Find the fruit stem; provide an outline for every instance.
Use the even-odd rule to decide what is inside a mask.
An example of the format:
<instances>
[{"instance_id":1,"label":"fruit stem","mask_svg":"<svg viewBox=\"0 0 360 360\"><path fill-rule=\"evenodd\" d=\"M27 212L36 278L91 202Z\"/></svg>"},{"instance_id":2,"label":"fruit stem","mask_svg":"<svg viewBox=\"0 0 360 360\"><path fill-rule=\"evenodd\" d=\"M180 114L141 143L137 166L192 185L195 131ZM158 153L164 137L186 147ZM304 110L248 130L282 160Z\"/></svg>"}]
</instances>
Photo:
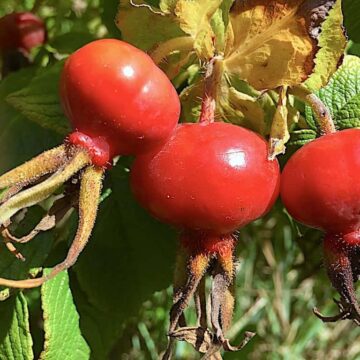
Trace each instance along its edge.
<instances>
[{"instance_id":1,"label":"fruit stem","mask_svg":"<svg viewBox=\"0 0 360 360\"><path fill-rule=\"evenodd\" d=\"M215 121L216 102L218 95L218 91L222 76L223 72L222 61L222 57L218 56L214 56L207 64L206 69L204 80L204 93L202 101L200 118L199 121L201 123L211 123Z\"/></svg>"},{"instance_id":2,"label":"fruit stem","mask_svg":"<svg viewBox=\"0 0 360 360\"><path fill-rule=\"evenodd\" d=\"M306 87L302 86L298 86L290 89L290 93L297 97L309 105L313 111L315 115L317 121L323 135L330 134L336 132L336 128L331 115L325 104L321 100L317 95L310 92Z\"/></svg>"}]
</instances>

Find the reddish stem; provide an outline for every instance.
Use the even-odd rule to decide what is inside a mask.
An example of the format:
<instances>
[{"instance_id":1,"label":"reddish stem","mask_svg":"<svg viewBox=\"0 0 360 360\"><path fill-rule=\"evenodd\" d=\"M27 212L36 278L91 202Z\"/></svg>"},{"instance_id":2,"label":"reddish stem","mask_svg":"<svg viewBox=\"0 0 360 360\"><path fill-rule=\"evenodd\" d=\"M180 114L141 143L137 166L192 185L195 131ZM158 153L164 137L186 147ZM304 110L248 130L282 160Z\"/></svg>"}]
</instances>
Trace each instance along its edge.
<instances>
[{"instance_id":1,"label":"reddish stem","mask_svg":"<svg viewBox=\"0 0 360 360\"><path fill-rule=\"evenodd\" d=\"M199 122L202 123L211 123L215 121L216 100L217 96L217 91L222 74L221 67L221 62L219 61L219 57L215 56L208 62L204 79L204 93L202 101L201 112Z\"/></svg>"}]
</instances>

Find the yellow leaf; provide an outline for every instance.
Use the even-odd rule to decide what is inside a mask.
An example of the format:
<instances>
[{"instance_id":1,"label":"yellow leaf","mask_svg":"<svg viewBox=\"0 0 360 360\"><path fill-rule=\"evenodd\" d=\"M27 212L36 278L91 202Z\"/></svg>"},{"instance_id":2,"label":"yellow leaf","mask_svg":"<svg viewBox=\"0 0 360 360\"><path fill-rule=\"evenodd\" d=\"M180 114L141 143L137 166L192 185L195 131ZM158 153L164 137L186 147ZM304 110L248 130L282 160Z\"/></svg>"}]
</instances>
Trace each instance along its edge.
<instances>
[{"instance_id":1,"label":"yellow leaf","mask_svg":"<svg viewBox=\"0 0 360 360\"><path fill-rule=\"evenodd\" d=\"M175 10L175 14L182 30L193 38L194 42L194 48L199 58L205 60L212 58L214 54L214 41L215 36L210 23L212 17L220 6L222 2L221 0L179 0L176 5Z\"/></svg>"},{"instance_id":2,"label":"yellow leaf","mask_svg":"<svg viewBox=\"0 0 360 360\"><path fill-rule=\"evenodd\" d=\"M285 153L285 145L290 137L288 126L288 117L287 98L286 94L287 88L283 86L280 91L278 105L274 117L272 124L270 135L270 142L269 146L270 148L269 155L269 159L273 161L277 155Z\"/></svg>"},{"instance_id":3,"label":"yellow leaf","mask_svg":"<svg viewBox=\"0 0 360 360\"><path fill-rule=\"evenodd\" d=\"M312 73L314 66L314 60L318 47L318 38L321 31L321 26L336 1L332 0L320 0L316 1L310 0L236 0L231 8L230 21L234 36L233 44L226 55L224 63L227 72L238 76L258 90L271 89L281 86L289 86L301 83Z\"/></svg>"}]
</instances>

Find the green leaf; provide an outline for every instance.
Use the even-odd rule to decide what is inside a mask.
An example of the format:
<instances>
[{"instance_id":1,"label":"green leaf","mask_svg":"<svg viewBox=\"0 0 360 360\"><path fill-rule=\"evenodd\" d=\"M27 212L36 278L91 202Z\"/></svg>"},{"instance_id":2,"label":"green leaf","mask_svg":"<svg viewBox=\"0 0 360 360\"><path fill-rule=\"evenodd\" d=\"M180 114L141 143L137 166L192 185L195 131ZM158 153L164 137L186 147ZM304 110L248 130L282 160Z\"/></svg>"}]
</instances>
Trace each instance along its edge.
<instances>
[{"instance_id":1,"label":"green leaf","mask_svg":"<svg viewBox=\"0 0 360 360\"><path fill-rule=\"evenodd\" d=\"M342 129L356 127L360 127L360 58L350 55L345 57L344 63L333 76L327 86L316 93L329 109L336 124L337 128ZM312 129L316 129L315 118L310 109L307 105L306 112L306 118L307 122Z\"/></svg>"},{"instance_id":2,"label":"green leaf","mask_svg":"<svg viewBox=\"0 0 360 360\"><path fill-rule=\"evenodd\" d=\"M54 278L43 285L41 290L42 296L42 306L44 314L44 320L45 340L44 349L40 357L43 360L55 360L59 359L76 360L86 360L90 358L90 350L80 331L79 322L79 316L77 310L73 301L73 297L69 285L69 280L67 271L63 271ZM51 269L46 269L45 274L49 273Z\"/></svg>"},{"instance_id":3,"label":"green leaf","mask_svg":"<svg viewBox=\"0 0 360 360\"><path fill-rule=\"evenodd\" d=\"M350 39L355 41L356 42L360 42L360 16L359 18L360 10L360 3L359 1L351 0L343 0L344 21L346 29Z\"/></svg>"},{"instance_id":4,"label":"green leaf","mask_svg":"<svg viewBox=\"0 0 360 360\"><path fill-rule=\"evenodd\" d=\"M0 317L1 321L0 332L0 359L13 360L31 360L34 358L32 348L33 344L29 326L29 314L26 299L22 293L18 293L16 297L11 298L4 302L0 302Z\"/></svg>"},{"instance_id":5,"label":"green leaf","mask_svg":"<svg viewBox=\"0 0 360 360\"><path fill-rule=\"evenodd\" d=\"M0 160L0 173L24 162L34 156L40 153L45 149L48 149L60 143L60 137L49 131L42 128L36 124L28 120L5 101L5 99L8 95L26 87L29 83L35 74L35 68L28 68L9 75L0 82L0 151L1 155Z\"/></svg>"},{"instance_id":6,"label":"green leaf","mask_svg":"<svg viewBox=\"0 0 360 360\"><path fill-rule=\"evenodd\" d=\"M10 94L6 97L6 101L14 107L21 114L38 124L45 129L49 129L64 135L70 131L69 123L65 117L60 105L59 94L59 83L60 73L64 62L60 62L55 65L45 69L41 69L31 80L25 88Z\"/></svg>"},{"instance_id":7,"label":"green leaf","mask_svg":"<svg viewBox=\"0 0 360 360\"><path fill-rule=\"evenodd\" d=\"M304 129L300 130L292 131L290 139L288 143L288 146L301 146L312 140L316 139L316 131L315 131L311 129Z\"/></svg>"},{"instance_id":8,"label":"green leaf","mask_svg":"<svg viewBox=\"0 0 360 360\"><path fill-rule=\"evenodd\" d=\"M158 43L180 36L184 34L177 23L173 21L170 17L161 15L152 11L146 7L135 7L131 5L129 0L121 0L116 19L116 23L121 33L124 40L143 50L147 51L151 49Z\"/></svg>"},{"instance_id":9,"label":"green leaf","mask_svg":"<svg viewBox=\"0 0 360 360\"><path fill-rule=\"evenodd\" d=\"M79 306L81 313L82 323L91 328L84 333L92 349L100 343L103 359L107 355L127 319L136 314L141 304L156 291L165 288L171 283L175 253L175 232L168 227L151 218L134 200L131 194L128 181L128 169L123 158L121 163L111 170L108 176L106 185L112 189L112 194L100 204L100 209L93 235L75 267L78 281L88 303ZM98 317L112 319L103 322L99 326L91 315L90 305L97 309Z\"/></svg>"},{"instance_id":10,"label":"green leaf","mask_svg":"<svg viewBox=\"0 0 360 360\"><path fill-rule=\"evenodd\" d=\"M345 33L342 26L343 20L341 5L341 0L337 0L337 1L333 8L324 22L321 31L318 41L319 50L316 55L315 62L315 66L313 72L305 83L308 87L314 91L319 89L327 84L331 75L336 71L340 64L344 53L347 41Z\"/></svg>"}]
</instances>

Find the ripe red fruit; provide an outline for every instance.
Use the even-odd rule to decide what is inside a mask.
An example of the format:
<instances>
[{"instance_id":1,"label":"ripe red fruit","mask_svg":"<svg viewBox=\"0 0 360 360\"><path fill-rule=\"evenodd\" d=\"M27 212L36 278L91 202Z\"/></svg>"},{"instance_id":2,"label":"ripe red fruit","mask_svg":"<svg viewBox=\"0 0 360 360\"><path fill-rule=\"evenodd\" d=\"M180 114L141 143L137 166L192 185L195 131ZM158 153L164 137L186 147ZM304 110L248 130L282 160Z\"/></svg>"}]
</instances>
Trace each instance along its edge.
<instances>
[{"instance_id":1,"label":"ripe red fruit","mask_svg":"<svg viewBox=\"0 0 360 360\"><path fill-rule=\"evenodd\" d=\"M325 265L334 286L340 293L341 297L340 310L340 315L333 318L322 318L327 321L348 318L360 321L360 314L358 305L355 300L353 281L360 273L357 263L354 259L358 255L360 242L360 146L360 129L350 129L326 135L305 145L293 155L286 165L282 174L281 183L281 198L289 213L297 220L309 226L321 229L326 233L324 244Z\"/></svg>"},{"instance_id":2,"label":"ripe red fruit","mask_svg":"<svg viewBox=\"0 0 360 360\"><path fill-rule=\"evenodd\" d=\"M180 105L176 91L166 76L153 62L149 56L140 50L122 41L111 39L106 39L93 42L83 47L72 55L66 62L61 80L61 97L64 110L77 133L70 136L70 141L87 146L86 141L79 132L93 139L102 138L108 147L105 151L109 151L109 158L119 154L136 154L144 151L162 142L168 137L178 121L180 110ZM88 146L97 146L95 143Z\"/></svg>"},{"instance_id":3,"label":"ripe red fruit","mask_svg":"<svg viewBox=\"0 0 360 360\"><path fill-rule=\"evenodd\" d=\"M205 291L203 277L208 270L213 278L211 294L211 321L214 332L214 344L220 344L228 351L237 351L255 334L247 333L246 339L240 347L231 347L224 334L230 325L234 303L233 287L234 277L234 249L236 240L234 234L236 230L263 215L269 210L278 196L280 175L277 161L268 160L267 144L260 136L248 130L232 124L204 121L197 124L180 124L166 143L136 158L131 172L131 186L139 202L157 218L182 229L181 240L182 247L178 253L174 287L174 304L171 310L169 333L172 339L177 338L176 326L184 324L183 311L199 286L198 294L202 293L203 297L196 298L198 319L203 331L206 327L206 316L201 312L205 307ZM199 336L191 328L179 329L183 337L186 332L190 337ZM163 359L169 359L171 354L171 340Z\"/></svg>"},{"instance_id":4,"label":"ripe red fruit","mask_svg":"<svg viewBox=\"0 0 360 360\"><path fill-rule=\"evenodd\" d=\"M73 264L86 244L94 224L99 201L103 174L113 156L128 154L137 154L158 146L167 140L177 123L180 110L180 103L176 92L171 83L146 54L137 48L118 40L107 39L92 42L77 51L69 57L65 64L60 81L61 97L65 112L75 130L67 137L65 144L42 154L25 164L0 177L0 189L6 189L0 198L0 227L6 228L2 233L11 241L27 242L37 233L39 228L47 230L54 225L53 217L59 220L71 206L78 205L80 218L78 231L65 261L55 267L50 275L42 278L20 281L0 279L0 285L15 287L32 287L37 286ZM47 198L60 187L65 182L64 197L58 200L38 227L26 237L19 239L15 238L7 229L12 216L22 209L33 205ZM77 173L81 179L80 186L74 187L72 179L77 180ZM43 177L43 181L24 190L22 189L36 182Z\"/></svg>"},{"instance_id":5,"label":"ripe red fruit","mask_svg":"<svg viewBox=\"0 0 360 360\"><path fill-rule=\"evenodd\" d=\"M6 15L0 19L0 52L4 52L10 50L17 49L26 54L29 53L32 48L43 44L46 40L46 30L44 22L37 16L29 12L18 12Z\"/></svg>"},{"instance_id":6,"label":"ripe red fruit","mask_svg":"<svg viewBox=\"0 0 360 360\"><path fill-rule=\"evenodd\" d=\"M169 140L159 149L155 149L137 158L133 165L131 177L132 188L137 198L153 215L161 220L187 230L199 231L218 236L230 234L239 228L260 217L270 209L277 197L279 185L279 171L278 162L267 160L267 144L259 135L238 126L220 122L208 124L187 124L179 125Z\"/></svg>"}]
</instances>

